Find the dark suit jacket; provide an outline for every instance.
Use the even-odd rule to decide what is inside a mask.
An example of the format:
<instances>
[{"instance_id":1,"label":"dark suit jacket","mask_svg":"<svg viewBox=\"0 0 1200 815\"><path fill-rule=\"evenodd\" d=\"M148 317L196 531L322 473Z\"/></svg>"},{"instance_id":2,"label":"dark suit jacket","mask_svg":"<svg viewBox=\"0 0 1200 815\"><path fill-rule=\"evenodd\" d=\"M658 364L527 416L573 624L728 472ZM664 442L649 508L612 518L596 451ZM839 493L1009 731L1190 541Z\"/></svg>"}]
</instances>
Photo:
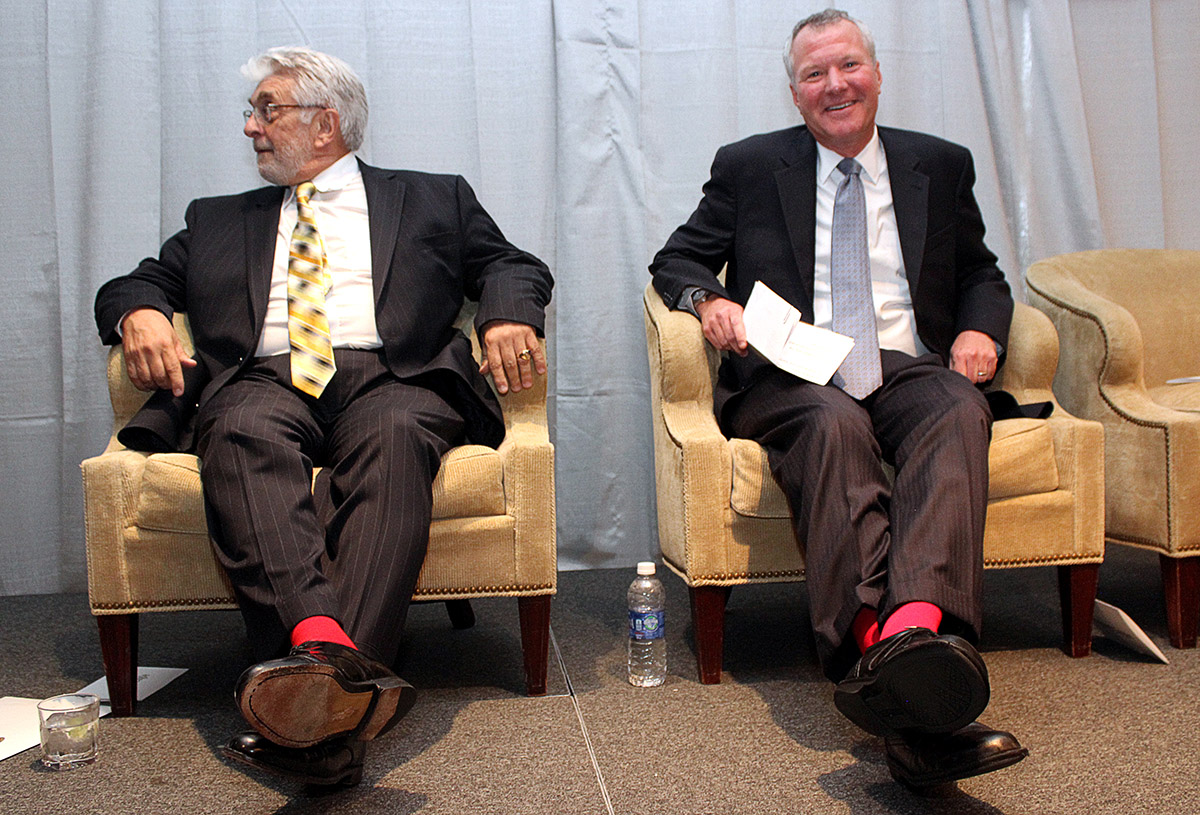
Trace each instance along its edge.
<instances>
[{"instance_id":1,"label":"dark suit jacket","mask_svg":"<svg viewBox=\"0 0 1200 815\"><path fill-rule=\"evenodd\" d=\"M360 162L368 205L376 321L388 367L401 379L422 382L447 398L465 415L468 437L495 447L505 435L499 405L473 359L469 340L453 326L465 298L478 301L476 329L493 318L522 322L542 333L553 280L543 262L509 244L462 177L373 168ZM187 372L187 391L180 400L163 390L155 394L131 424L146 431L129 435L142 446L187 449L187 440L178 431L191 415L252 358L264 322L284 188L275 185L236 195L194 200L187 209L184 229L166 241L158 258L146 258L132 273L106 283L97 294L95 309L100 336L106 344L119 344L118 323L131 308L150 305L170 317L177 311L188 313L199 366Z\"/></svg>"},{"instance_id":2,"label":"dark suit jacket","mask_svg":"<svg viewBox=\"0 0 1200 815\"><path fill-rule=\"evenodd\" d=\"M761 280L798 309L807 323L813 321L813 294L817 152L815 140L804 126L754 136L719 149L701 201L687 223L676 230L650 266L656 288L671 308L688 286L699 286L744 305L756 280ZM886 153L895 213L919 337L928 348L947 362L952 342L961 331L971 329L984 332L1005 346L1013 307L1008 285L983 241L984 227L972 190L975 178L972 160L968 149L929 135L882 127L878 129ZM722 365L716 398L718 415L724 415L723 407L772 365L753 352L745 358L730 354ZM727 268L724 286L715 279L723 266Z\"/></svg>"}]
</instances>

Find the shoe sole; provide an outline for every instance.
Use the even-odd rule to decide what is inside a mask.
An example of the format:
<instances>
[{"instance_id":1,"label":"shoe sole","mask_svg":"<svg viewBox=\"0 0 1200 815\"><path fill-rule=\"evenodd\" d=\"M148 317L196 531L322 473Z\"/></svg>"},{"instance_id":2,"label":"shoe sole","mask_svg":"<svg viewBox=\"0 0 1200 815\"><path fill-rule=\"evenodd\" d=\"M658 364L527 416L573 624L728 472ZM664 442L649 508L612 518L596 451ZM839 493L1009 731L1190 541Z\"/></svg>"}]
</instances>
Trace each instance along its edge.
<instances>
[{"instance_id":1,"label":"shoe sole","mask_svg":"<svg viewBox=\"0 0 1200 815\"><path fill-rule=\"evenodd\" d=\"M1020 747L996 755L972 767L965 767L940 773L923 776L919 778L906 777L902 768L887 756L888 771L897 782L914 791L923 791L933 787L993 772L1013 765L1028 757L1028 748Z\"/></svg>"},{"instance_id":2,"label":"shoe sole","mask_svg":"<svg viewBox=\"0 0 1200 815\"><path fill-rule=\"evenodd\" d=\"M976 720L987 705L990 695L985 668L981 671L967 655L943 641L932 640L905 651L889 660L874 677L844 681L835 688L834 700L836 708L851 721L874 736L889 736L904 732L943 734L954 732Z\"/></svg>"},{"instance_id":3,"label":"shoe sole","mask_svg":"<svg viewBox=\"0 0 1200 815\"><path fill-rule=\"evenodd\" d=\"M347 682L338 677L330 665L271 667L251 677L239 694L239 708L246 721L263 736L284 747L305 748L334 737L352 736L362 741L372 740L391 729L414 705L416 692L412 686L395 676L355 683Z\"/></svg>"},{"instance_id":4,"label":"shoe sole","mask_svg":"<svg viewBox=\"0 0 1200 815\"><path fill-rule=\"evenodd\" d=\"M350 768L340 776L334 777L322 777L291 771L258 761L252 757L231 749L226 744L221 750L223 756L236 762L273 775L286 778L321 787L337 787L348 788L359 785L363 776L363 766Z\"/></svg>"}]
</instances>

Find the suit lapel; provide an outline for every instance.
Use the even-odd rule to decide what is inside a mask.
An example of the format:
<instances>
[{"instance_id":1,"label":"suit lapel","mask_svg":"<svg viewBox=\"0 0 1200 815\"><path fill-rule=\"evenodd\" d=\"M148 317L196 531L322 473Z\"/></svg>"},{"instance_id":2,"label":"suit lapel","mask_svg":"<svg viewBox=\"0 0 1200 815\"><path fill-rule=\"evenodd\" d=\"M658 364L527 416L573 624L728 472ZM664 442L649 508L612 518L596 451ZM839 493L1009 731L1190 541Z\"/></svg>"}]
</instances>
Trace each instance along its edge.
<instances>
[{"instance_id":1,"label":"suit lapel","mask_svg":"<svg viewBox=\"0 0 1200 815\"><path fill-rule=\"evenodd\" d=\"M383 170L367 165L359 160L367 199L371 248L373 286L376 303L379 302L393 264L404 201L405 185L396 172Z\"/></svg>"},{"instance_id":2,"label":"suit lapel","mask_svg":"<svg viewBox=\"0 0 1200 815\"><path fill-rule=\"evenodd\" d=\"M886 153L895 215L901 244L901 249L911 295L914 299L923 261L923 253L927 230L929 177L919 170L919 158L916 153L906 148L901 137L889 133L887 129L880 127L880 136Z\"/></svg>"},{"instance_id":3,"label":"suit lapel","mask_svg":"<svg viewBox=\"0 0 1200 815\"><path fill-rule=\"evenodd\" d=\"M273 269L280 210L285 192L284 187L268 187L252 193L245 208L246 274L249 300L251 305L254 325L260 331L265 318Z\"/></svg>"},{"instance_id":4,"label":"suit lapel","mask_svg":"<svg viewBox=\"0 0 1200 815\"><path fill-rule=\"evenodd\" d=\"M774 173L787 231L793 251L803 298L801 302L792 304L806 312L806 318L812 320L811 307L813 300L814 258L815 254L816 152L815 141L806 129L798 129L796 139L780 158L783 167Z\"/></svg>"}]
</instances>

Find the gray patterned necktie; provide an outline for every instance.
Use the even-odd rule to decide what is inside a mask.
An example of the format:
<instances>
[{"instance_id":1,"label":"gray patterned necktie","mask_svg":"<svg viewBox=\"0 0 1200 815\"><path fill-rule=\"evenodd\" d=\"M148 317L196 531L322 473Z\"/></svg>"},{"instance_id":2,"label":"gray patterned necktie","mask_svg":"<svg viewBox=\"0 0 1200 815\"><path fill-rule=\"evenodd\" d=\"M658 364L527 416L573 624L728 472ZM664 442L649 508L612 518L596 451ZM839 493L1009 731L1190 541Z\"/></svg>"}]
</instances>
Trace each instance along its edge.
<instances>
[{"instance_id":1,"label":"gray patterned necktie","mask_svg":"<svg viewBox=\"0 0 1200 815\"><path fill-rule=\"evenodd\" d=\"M882 383L880 356L870 273L865 196L860 176L861 166L853 158L843 158L837 166L845 176L836 192L832 221L831 277L833 330L854 338L855 344L833 378L832 383L856 399L862 399L876 390Z\"/></svg>"}]
</instances>

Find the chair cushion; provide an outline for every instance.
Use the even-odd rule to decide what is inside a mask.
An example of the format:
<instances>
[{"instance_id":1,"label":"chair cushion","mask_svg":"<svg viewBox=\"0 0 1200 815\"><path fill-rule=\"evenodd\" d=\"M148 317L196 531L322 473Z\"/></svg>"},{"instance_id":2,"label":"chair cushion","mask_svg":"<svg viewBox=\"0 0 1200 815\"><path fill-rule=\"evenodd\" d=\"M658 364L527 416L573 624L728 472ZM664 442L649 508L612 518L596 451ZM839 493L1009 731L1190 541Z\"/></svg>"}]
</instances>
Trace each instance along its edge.
<instances>
[{"instance_id":1,"label":"chair cushion","mask_svg":"<svg viewBox=\"0 0 1200 815\"><path fill-rule=\"evenodd\" d=\"M1182 411L1200 412L1200 383L1187 383L1172 385L1164 385L1146 389L1150 399L1162 406Z\"/></svg>"},{"instance_id":2,"label":"chair cushion","mask_svg":"<svg viewBox=\"0 0 1200 815\"><path fill-rule=\"evenodd\" d=\"M199 534L207 531L200 482L198 457L188 454L170 453L149 455L144 468L135 524L140 529ZM443 458L441 468L433 486L433 519L464 518L506 514L502 462L497 451L482 445L465 445L451 449Z\"/></svg>"},{"instance_id":3,"label":"chair cushion","mask_svg":"<svg viewBox=\"0 0 1200 815\"><path fill-rule=\"evenodd\" d=\"M1055 458L1052 432L1046 420L1021 418L998 421L993 426L993 436L989 452L989 500L1051 492L1059 488L1059 479ZM733 466L731 500L731 508L740 515L759 518L789 518L790 514L786 499L771 474L765 449L753 441L735 438L729 441Z\"/></svg>"},{"instance_id":4,"label":"chair cushion","mask_svg":"<svg viewBox=\"0 0 1200 815\"><path fill-rule=\"evenodd\" d=\"M765 449L755 442L747 439L734 438L729 441L733 464L733 483L731 495L731 505L735 512L745 516L761 518L791 518L785 495L771 474Z\"/></svg>"},{"instance_id":5,"label":"chair cushion","mask_svg":"<svg viewBox=\"0 0 1200 815\"><path fill-rule=\"evenodd\" d=\"M989 501L1019 496L1051 492L1058 489L1060 483L1054 452L1053 434L1047 420L1022 418L1001 420L993 424L991 444L989 450Z\"/></svg>"}]
</instances>

